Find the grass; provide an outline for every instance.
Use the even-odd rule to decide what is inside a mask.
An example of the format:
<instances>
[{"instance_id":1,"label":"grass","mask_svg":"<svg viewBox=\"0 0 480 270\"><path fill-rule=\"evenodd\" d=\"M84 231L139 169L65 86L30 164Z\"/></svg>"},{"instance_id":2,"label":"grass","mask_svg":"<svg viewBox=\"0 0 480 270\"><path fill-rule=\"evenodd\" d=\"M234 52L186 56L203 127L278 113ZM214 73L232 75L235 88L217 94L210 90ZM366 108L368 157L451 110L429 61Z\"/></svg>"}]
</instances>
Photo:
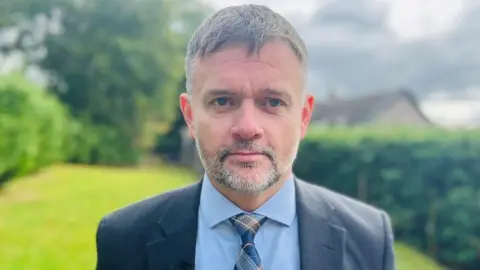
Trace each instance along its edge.
<instances>
[{"instance_id":1,"label":"grass","mask_svg":"<svg viewBox=\"0 0 480 270\"><path fill-rule=\"evenodd\" d=\"M102 216L114 209L173 188L188 184L195 179L190 173L172 168L152 169L120 169L66 165L53 167L35 175L16 180L6 185L0 193L0 269L31 270L51 270L62 269L77 270L94 269L96 256L95 251L95 233L98 222ZM396 244L398 270L408 270L412 269L433 270L440 269L434 262L402 244Z\"/></svg>"}]
</instances>

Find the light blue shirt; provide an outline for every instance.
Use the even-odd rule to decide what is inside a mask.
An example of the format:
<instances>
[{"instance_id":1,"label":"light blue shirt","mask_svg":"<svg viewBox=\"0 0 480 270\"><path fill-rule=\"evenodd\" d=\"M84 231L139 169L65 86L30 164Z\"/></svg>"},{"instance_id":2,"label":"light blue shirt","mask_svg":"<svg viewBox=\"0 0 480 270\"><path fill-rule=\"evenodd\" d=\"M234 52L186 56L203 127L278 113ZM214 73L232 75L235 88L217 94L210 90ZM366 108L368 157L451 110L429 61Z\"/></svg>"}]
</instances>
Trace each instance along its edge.
<instances>
[{"instance_id":1,"label":"light blue shirt","mask_svg":"<svg viewBox=\"0 0 480 270\"><path fill-rule=\"evenodd\" d=\"M195 263L195 270L234 270L235 261L241 249L241 239L228 219L237 214L244 212L220 193L211 183L209 178L205 174L201 192L199 211ZM265 270L293 270L300 269L298 230L298 226L296 210L295 187L293 179L288 179L280 190L258 209L254 212L269 217L255 236L255 245L260 256Z\"/></svg>"}]
</instances>

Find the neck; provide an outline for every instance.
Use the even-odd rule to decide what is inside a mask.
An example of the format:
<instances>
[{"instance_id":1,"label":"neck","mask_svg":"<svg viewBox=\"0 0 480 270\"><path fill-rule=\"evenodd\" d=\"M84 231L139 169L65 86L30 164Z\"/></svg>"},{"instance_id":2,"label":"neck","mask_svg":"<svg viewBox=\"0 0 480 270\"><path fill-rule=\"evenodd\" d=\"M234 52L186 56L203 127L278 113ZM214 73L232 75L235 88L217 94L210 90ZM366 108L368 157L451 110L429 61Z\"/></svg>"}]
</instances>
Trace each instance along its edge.
<instances>
[{"instance_id":1,"label":"neck","mask_svg":"<svg viewBox=\"0 0 480 270\"><path fill-rule=\"evenodd\" d=\"M291 175L291 172L286 174L286 176L282 178L278 181L272 186L266 190L262 192L254 194L248 194L236 191L222 185L213 179L211 182L214 187L225 197L236 205L241 209L246 212L253 212L261 206L280 190L284 184Z\"/></svg>"}]
</instances>

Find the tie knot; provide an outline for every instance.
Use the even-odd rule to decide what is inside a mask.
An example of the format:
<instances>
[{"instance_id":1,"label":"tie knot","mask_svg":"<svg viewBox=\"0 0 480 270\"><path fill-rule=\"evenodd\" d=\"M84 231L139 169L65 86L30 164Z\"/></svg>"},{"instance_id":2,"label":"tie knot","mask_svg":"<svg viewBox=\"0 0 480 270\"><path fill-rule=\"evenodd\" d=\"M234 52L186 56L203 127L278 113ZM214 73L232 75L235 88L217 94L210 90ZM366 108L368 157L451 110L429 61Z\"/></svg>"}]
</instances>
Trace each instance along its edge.
<instances>
[{"instance_id":1,"label":"tie knot","mask_svg":"<svg viewBox=\"0 0 480 270\"><path fill-rule=\"evenodd\" d=\"M237 232L241 237L243 243L253 243L254 238L256 234L260 228L264 223L266 221L266 217L258 214L253 213L251 214L247 213L243 213L237 215L230 218L230 222L232 223L235 228Z\"/></svg>"}]
</instances>

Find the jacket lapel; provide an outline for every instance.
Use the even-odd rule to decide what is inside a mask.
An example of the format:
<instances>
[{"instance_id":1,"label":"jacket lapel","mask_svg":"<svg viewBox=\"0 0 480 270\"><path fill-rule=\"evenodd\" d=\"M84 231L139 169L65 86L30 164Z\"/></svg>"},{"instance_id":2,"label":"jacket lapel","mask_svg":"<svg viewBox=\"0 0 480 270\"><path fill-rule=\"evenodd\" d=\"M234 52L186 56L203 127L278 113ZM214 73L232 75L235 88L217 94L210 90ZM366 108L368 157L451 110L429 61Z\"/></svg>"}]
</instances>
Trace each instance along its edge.
<instances>
[{"instance_id":1,"label":"jacket lapel","mask_svg":"<svg viewBox=\"0 0 480 270\"><path fill-rule=\"evenodd\" d=\"M346 237L346 230L342 227L335 225L332 220L333 208L329 203L318 195L317 187L313 187L301 180L295 179L297 195L297 208L299 227L300 258L302 270L336 270L343 269L343 260Z\"/></svg>"},{"instance_id":2,"label":"jacket lapel","mask_svg":"<svg viewBox=\"0 0 480 270\"><path fill-rule=\"evenodd\" d=\"M175 270L185 270L194 269L196 240L197 234L197 224L198 210L201 186L201 180L200 182L188 187L181 192L172 197L170 204L158 222L159 227L151 232L147 246L146 244L147 254L148 270L154 270L164 269Z\"/></svg>"}]
</instances>

